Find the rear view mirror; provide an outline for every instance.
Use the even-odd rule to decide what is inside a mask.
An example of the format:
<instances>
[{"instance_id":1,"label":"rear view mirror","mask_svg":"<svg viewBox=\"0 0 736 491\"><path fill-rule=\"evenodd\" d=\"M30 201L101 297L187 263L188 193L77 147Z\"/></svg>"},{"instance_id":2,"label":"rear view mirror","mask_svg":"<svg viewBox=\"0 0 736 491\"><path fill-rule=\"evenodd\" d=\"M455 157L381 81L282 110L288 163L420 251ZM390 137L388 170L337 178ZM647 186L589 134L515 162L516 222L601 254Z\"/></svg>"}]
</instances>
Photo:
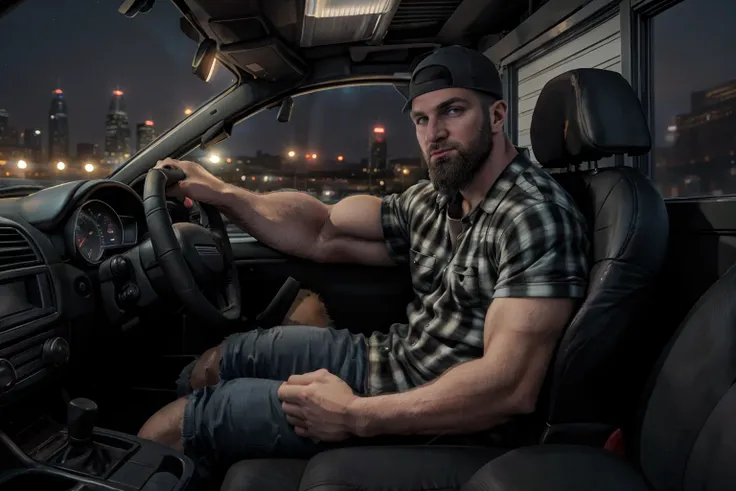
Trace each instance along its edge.
<instances>
[{"instance_id":1,"label":"rear view mirror","mask_svg":"<svg viewBox=\"0 0 736 491\"><path fill-rule=\"evenodd\" d=\"M277 116L277 121L283 123L289 122L292 114L294 104L292 96L287 96L281 101L279 109Z\"/></svg>"},{"instance_id":2,"label":"rear view mirror","mask_svg":"<svg viewBox=\"0 0 736 491\"><path fill-rule=\"evenodd\" d=\"M119 8L119 12L127 17L131 18L135 17L139 13L145 13L151 10L153 6L155 0L125 0Z\"/></svg>"},{"instance_id":3,"label":"rear view mirror","mask_svg":"<svg viewBox=\"0 0 736 491\"><path fill-rule=\"evenodd\" d=\"M187 37L195 42L199 43L200 39L199 33L195 27L184 17L180 17L179 24L180 29Z\"/></svg>"}]
</instances>

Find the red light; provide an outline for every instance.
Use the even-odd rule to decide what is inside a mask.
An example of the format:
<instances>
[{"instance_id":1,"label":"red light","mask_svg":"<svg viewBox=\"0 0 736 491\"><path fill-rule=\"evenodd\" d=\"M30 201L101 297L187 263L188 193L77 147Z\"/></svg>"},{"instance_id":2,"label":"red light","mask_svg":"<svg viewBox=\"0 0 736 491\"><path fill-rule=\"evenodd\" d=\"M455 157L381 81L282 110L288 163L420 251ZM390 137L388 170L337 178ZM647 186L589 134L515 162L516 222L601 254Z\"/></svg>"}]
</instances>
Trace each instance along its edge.
<instances>
[{"instance_id":1,"label":"red light","mask_svg":"<svg viewBox=\"0 0 736 491\"><path fill-rule=\"evenodd\" d=\"M253 181L257 180L256 179L256 177L254 176L250 179Z\"/></svg>"},{"instance_id":2,"label":"red light","mask_svg":"<svg viewBox=\"0 0 736 491\"><path fill-rule=\"evenodd\" d=\"M375 127L373 130L374 133L381 134L385 133L385 129L382 127Z\"/></svg>"},{"instance_id":3,"label":"red light","mask_svg":"<svg viewBox=\"0 0 736 491\"><path fill-rule=\"evenodd\" d=\"M116 96L123 96L124 94L121 90L117 89L113 91L113 95Z\"/></svg>"},{"instance_id":4,"label":"red light","mask_svg":"<svg viewBox=\"0 0 736 491\"><path fill-rule=\"evenodd\" d=\"M56 88L58 89L56 89L51 93L58 95L62 95L63 93L62 89Z\"/></svg>"},{"instance_id":5,"label":"red light","mask_svg":"<svg viewBox=\"0 0 736 491\"><path fill-rule=\"evenodd\" d=\"M310 154L306 154L305 157L307 159L309 159L311 157Z\"/></svg>"},{"instance_id":6,"label":"red light","mask_svg":"<svg viewBox=\"0 0 736 491\"><path fill-rule=\"evenodd\" d=\"M338 156L337 160L339 161L343 161L344 159L345 158L341 155L339 156Z\"/></svg>"},{"instance_id":7,"label":"red light","mask_svg":"<svg viewBox=\"0 0 736 491\"><path fill-rule=\"evenodd\" d=\"M150 120L146 120L145 123L146 126L154 126L154 122Z\"/></svg>"}]
</instances>

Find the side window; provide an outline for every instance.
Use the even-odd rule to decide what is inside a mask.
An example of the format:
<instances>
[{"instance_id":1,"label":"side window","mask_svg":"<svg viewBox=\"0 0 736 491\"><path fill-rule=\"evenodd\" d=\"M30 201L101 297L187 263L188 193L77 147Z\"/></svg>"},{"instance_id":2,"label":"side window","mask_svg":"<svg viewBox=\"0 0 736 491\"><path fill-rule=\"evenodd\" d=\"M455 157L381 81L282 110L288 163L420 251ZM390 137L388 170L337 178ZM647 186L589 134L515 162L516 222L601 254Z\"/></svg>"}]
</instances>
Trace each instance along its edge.
<instances>
[{"instance_id":1,"label":"side window","mask_svg":"<svg viewBox=\"0 0 736 491\"><path fill-rule=\"evenodd\" d=\"M685 0L655 16L651 21L653 93L654 106L652 168L652 175L664 197L713 196L736 193L736 62L736 32L732 29L736 21L736 10L733 3L720 0Z\"/></svg>"},{"instance_id":2,"label":"side window","mask_svg":"<svg viewBox=\"0 0 736 491\"><path fill-rule=\"evenodd\" d=\"M426 176L412 122L401 110L404 99L391 84L347 87L316 92L295 97L291 118L287 123L277 121L278 108L263 111L243 121L234 128L231 137L207 152L196 150L186 157L190 160L197 161L223 180L256 192L295 191L307 192L326 203L334 203L345 197L355 194L381 195L402 191Z\"/></svg>"}]
</instances>

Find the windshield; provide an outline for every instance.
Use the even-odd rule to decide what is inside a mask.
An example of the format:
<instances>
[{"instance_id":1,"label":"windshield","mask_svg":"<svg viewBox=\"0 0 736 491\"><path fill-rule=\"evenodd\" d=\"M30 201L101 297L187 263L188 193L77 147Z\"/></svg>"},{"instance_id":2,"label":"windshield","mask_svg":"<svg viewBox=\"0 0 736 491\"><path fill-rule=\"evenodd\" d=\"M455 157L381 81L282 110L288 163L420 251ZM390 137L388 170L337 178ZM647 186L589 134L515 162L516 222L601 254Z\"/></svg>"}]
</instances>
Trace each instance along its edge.
<instances>
[{"instance_id":1,"label":"windshield","mask_svg":"<svg viewBox=\"0 0 736 491\"><path fill-rule=\"evenodd\" d=\"M0 68L0 187L20 185L49 185L82 178L101 178L107 176L137 152L200 106L235 83L236 77L219 63L210 84L192 75L191 62L197 44L181 32L179 26L180 13L171 1L157 1L152 10L131 19L117 12L119 2L88 0L61 2L57 0L27 0L0 20Z\"/></svg>"}]
</instances>

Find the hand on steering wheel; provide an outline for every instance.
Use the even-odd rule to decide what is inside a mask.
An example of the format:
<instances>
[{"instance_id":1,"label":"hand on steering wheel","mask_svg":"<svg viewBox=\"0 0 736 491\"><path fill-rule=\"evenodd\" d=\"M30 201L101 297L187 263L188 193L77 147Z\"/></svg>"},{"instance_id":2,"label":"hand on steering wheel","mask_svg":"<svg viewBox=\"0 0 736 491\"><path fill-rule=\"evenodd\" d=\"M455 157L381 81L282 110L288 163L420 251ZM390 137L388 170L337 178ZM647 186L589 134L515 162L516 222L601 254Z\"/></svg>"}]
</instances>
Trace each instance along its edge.
<instances>
[{"instance_id":1,"label":"hand on steering wheel","mask_svg":"<svg viewBox=\"0 0 736 491\"><path fill-rule=\"evenodd\" d=\"M171 286L172 290L184 304L189 312L211 323L222 324L241 319L241 295L237 272L228 235L219 211L209 203L215 200L216 187L207 187L208 176L224 186L224 183L202 169L198 173L197 164L167 159L149 171L146 177L143 196L149 234L156 258ZM187 193L187 197L197 200L210 225L209 229L193 223L182 223L172 224L166 205L166 195L176 183L182 183L170 194ZM208 298L205 292L224 298L224 305L215 305ZM187 174L191 167L192 175Z\"/></svg>"}]
</instances>

